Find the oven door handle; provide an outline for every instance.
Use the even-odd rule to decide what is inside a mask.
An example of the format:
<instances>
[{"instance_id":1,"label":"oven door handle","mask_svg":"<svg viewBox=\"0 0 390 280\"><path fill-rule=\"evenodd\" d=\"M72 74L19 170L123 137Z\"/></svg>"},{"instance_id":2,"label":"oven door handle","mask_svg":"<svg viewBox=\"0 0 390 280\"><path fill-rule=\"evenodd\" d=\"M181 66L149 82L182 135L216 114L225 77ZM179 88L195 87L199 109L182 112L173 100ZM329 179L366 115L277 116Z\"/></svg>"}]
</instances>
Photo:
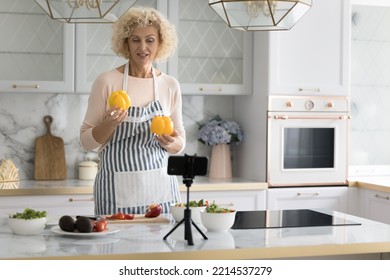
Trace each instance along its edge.
<instances>
[{"instance_id":1,"label":"oven door handle","mask_svg":"<svg viewBox=\"0 0 390 280\"><path fill-rule=\"evenodd\" d=\"M275 115L273 118L277 120L281 120L298 119L298 120L300 119L311 120L309 119L318 120L345 120L350 119L350 116L348 115L327 116L316 116L312 115L308 116L298 116L280 115Z\"/></svg>"}]
</instances>

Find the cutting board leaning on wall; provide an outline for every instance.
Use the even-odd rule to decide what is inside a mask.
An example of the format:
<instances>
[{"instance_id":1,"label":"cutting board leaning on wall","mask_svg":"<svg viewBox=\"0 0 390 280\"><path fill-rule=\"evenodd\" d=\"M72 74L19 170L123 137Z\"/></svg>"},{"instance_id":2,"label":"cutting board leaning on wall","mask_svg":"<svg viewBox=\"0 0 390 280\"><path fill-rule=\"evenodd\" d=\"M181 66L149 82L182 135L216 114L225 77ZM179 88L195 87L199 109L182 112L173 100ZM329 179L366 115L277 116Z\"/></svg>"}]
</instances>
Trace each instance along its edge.
<instances>
[{"instance_id":1,"label":"cutting board leaning on wall","mask_svg":"<svg viewBox=\"0 0 390 280\"><path fill-rule=\"evenodd\" d=\"M43 119L47 129L47 133L43 136L37 137L35 144L35 172L34 176L35 180L63 180L67 178L65 157L64 142L62 138L55 136L51 135L51 125L53 121L52 116L45 116Z\"/></svg>"}]
</instances>

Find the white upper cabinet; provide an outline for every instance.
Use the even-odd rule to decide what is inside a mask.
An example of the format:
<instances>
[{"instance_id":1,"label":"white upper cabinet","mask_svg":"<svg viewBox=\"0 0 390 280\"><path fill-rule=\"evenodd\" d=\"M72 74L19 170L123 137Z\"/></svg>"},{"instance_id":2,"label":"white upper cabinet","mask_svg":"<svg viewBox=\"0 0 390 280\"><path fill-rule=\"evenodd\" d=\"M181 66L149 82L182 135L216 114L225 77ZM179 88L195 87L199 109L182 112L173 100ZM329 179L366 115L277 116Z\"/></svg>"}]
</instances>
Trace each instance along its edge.
<instances>
[{"instance_id":1,"label":"white upper cabinet","mask_svg":"<svg viewBox=\"0 0 390 280\"><path fill-rule=\"evenodd\" d=\"M350 0L314 0L311 8L290 31L284 31L270 32L269 59L269 94L294 95L336 95L345 96L349 95L350 27L351 18L350 9Z\"/></svg>"},{"instance_id":2,"label":"white upper cabinet","mask_svg":"<svg viewBox=\"0 0 390 280\"><path fill-rule=\"evenodd\" d=\"M208 1L180 0L169 0L168 13L170 18L174 23L177 29L179 40L178 50L175 58L168 61L168 72L179 80L183 94L218 95L229 95L252 94L252 32L245 32L229 28L215 12L208 6Z\"/></svg>"},{"instance_id":3,"label":"white upper cabinet","mask_svg":"<svg viewBox=\"0 0 390 280\"><path fill-rule=\"evenodd\" d=\"M58 21L53 20L47 16L44 12L34 1L18 0L2 0L0 4L0 36L1 40L0 49L0 92L74 92L74 77L73 73L74 65L74 25L66 25Z\"/></svg>"},{"instance_id":4,"label":"white upper cabinet","mask_svg":"<svg viewBox=\"0 0 390 280\"><path fill-rule=\"evenodd\" d=\"M94 81L100 73L104 72L117 67L125 63L125 59L117 56L111 49L111 38L112 30L111 32L112 24L77 24L76 29L76 70L75 68L76 82L75 91L78 93L90 93Z\"/></svg>"},{"instance_id":5,"label":"white upper cabinet","mask_svg":"<svg viewBox=\"0 0 390 280\"><path fill-rule=\"evenodd\" d=\"M76 78L76 82L75 91L78 93L89 93L94 81L100 73L113 69L126 63L126 59L118 56L111 50L112 24L76 24L76 68L75 72ZM134 3L138 6L149 6L158 9L164 14L166 14L166 1L148 0L145 0ZM164 65L157 65L160 70L165 71Z\"/></svg>"}]
</instances>

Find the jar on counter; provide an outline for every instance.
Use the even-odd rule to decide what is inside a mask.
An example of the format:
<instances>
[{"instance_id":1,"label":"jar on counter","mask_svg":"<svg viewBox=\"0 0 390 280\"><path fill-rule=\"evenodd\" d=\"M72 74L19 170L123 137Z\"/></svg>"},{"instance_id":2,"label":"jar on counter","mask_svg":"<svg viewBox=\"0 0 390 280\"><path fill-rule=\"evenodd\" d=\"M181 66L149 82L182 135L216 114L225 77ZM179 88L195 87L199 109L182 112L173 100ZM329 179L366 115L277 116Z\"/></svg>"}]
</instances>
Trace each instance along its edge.
<instances>
[{"instance_id":1,"label":"jar on counter","mask_svg":"<svg viewBox=\"0 0 390 280\"><path fill-rule=\"evenodd\" d=\"M79 179L82 180L94 180L96 176L98 168L98 163L94 161L84 161L79 163Z\"/></svg>"}]
</instances>

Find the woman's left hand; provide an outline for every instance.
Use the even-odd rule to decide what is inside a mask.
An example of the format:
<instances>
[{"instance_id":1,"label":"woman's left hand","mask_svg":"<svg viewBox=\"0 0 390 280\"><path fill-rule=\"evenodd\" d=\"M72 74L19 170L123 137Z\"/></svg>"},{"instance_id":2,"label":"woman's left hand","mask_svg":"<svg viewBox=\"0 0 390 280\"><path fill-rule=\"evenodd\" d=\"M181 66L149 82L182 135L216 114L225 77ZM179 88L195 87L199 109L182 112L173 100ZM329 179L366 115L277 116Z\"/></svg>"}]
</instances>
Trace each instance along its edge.
<instances>
[{"instance_id":1,"label":"woman's left hand","mask_svg":"<svg viewBox=\"0 0 390 280\"><path fill-rule=\"evenodd\" d=\"M171 135L168 135L164 134L160 136L155 136L157 141L160 143L161 147L163 147L168 153L173 154L179 152L182 146L182 144L178 137L177 138L178 134L177 131L173 131L175 132Z\"/></svg>"}]
</instances>

